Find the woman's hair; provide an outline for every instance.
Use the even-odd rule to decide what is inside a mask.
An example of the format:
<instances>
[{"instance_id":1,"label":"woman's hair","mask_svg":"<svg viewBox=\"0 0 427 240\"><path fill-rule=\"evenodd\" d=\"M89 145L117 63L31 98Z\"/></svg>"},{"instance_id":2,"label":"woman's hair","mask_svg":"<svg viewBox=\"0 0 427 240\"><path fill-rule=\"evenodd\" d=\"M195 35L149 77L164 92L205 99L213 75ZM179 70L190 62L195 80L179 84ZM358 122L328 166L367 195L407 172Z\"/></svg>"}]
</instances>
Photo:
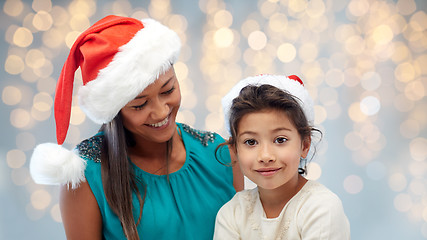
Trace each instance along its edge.
<instances>
[{"instance_id":1,"label":"woman's hair","mask_svg":"<svg viewBox=\"0 0 427 240\"><path fill-rule=\"evenodd\" d=\"M103 186L106 198L112 210L118 217L121 223L126 238L134 240L139 239L136 227L140 220L142 215L143 199L140 197L138 185L137 184L139 180L135 178L133 171L128 159L128 153L127 149L128 145L133 143L133 139L128 131L124 128L120 113L111 121L103 125L100 130L104 132L104 138L101 153L101 170ZM132 210L132 193L134 190L137 194L140 205L140 213L138 223L135 223ZM144 190L144 199L145 197L145 188Z\"/></svg>"},{"instance_id":2,"label":"woman's hair","mask_svg":"<svg viewBox=\"0 0 427 240\"><path fill-rule=\"evenodd\" d=\"M276 110L284 112L286 114L290 121L296 128L302 140L310 139L313 131L321 132L310 125L301 106L296 98L288 92L267 84L264 84L259 86L249 85L243 88L235 99L233 99L230 111L229 119L228 119L230 128L231 138L227 143L236 147L236 139L241 118L250 113L258 112L268 110ZM299 169L299 173L302 174L306 173L305 164L305 161Z\"/></svg>"},{"instance_id":3,"label":"woman's hair","mask_svg":"<svg viewBox=\"0 0 427 240\"><path fill-rule=\"evenodd\" d=\"M100 131L104 131L104 138L101 153L101 170L104 192L109 206L118 217L121 223L126 238L130 240L138 240L139 238L137 230L137 226L140 222L142 217L142 211L146 194L146 186L142 179L136 177L128 157L128 148L136 144L131 132L126 129L123 124L120 112L113 120L108 123L102 125ZM137 223L136 223L133 214L132 193L134 192L138 198L140 210ZM166 142L166 173L169 180L169 160L172 149L172 138ZM143 193L143 197L141 197L141 190Z\"/></svg>"}]
</instances>

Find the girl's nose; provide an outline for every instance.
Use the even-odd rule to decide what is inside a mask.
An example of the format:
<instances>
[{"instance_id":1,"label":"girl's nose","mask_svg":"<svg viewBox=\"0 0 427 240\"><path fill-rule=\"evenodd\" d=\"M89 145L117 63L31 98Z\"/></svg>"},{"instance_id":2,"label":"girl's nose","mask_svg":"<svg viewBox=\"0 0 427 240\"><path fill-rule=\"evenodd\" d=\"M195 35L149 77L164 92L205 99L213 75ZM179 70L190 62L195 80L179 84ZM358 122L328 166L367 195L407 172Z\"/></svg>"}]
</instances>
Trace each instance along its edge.
<instances>
[{"instance_id":1,"label":"girl's nose","mask_svg":"<svg viewBox=\"0 0 427 240\"><path fill-rule=\"evenodd\" d=\"M276 158L275 159L275 155L271 150L271 148L267 145L269 144L264 144L260 146L260 148L258 156L258 161L264 163L275 162Z\"/></svg>"}]
</instances>

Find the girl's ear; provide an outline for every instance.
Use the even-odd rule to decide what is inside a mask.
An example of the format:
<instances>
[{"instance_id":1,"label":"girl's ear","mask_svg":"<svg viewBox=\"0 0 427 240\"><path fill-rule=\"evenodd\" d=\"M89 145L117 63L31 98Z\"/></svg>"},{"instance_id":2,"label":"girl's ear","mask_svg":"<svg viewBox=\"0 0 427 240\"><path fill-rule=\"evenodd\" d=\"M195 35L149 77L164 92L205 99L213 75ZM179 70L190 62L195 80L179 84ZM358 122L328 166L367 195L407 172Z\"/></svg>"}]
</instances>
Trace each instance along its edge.
<instances>
[{"instance_id":1,"label":"girl's ear","mask_svg":"<svg viewBox=\"0 0 427 240\"><path fill-rule=\"evenodd\" d=\"M237 149L236 149L234 140L233 140L231 136L228 140L228 146L230 150L230 152L234 153L232 154L237 154Z\"/></svg>"},{"instance_id":2,"label":"girl's ear","mask_svg":"<svg viewBox=\"0 0 427 240\"><path fill-rule=\"evenodd\" d=\"M306 158L310 149L311 143L311 136L309 136L305 138L302 142L302 150L301 157Z\"/></svg>"}]
</instances>

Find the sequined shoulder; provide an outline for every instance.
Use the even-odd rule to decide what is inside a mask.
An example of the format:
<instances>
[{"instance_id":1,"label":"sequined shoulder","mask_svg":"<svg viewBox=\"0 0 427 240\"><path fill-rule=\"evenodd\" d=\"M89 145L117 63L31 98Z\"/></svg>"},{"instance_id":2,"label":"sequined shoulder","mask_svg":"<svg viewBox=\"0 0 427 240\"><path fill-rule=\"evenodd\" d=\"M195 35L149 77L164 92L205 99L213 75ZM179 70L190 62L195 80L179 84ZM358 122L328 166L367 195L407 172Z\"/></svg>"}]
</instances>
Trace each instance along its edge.
<instances>
[{"instance_id":1,"label":"sequined shoulder","mask_svg":"<svg viewBox=\"0 0 427 240\"><path fill-rule=\"evenodd\" d=\"M76 146L76 148L80 156L85 159L94 161L95 162L101 162L101 152L103 137L102 135L97 135L83 141Z\"/></svg>"},{"instance_id":2,"label":"sequined shoulder","mask_svg":"<svg viewBox=\"0 0 427 240\"><path fill-rule=\"evenodd\" d=\"M216 136L213 132L194 129L189 126L185 124L181 124L184 131L188 133L193 137L198 140L205 146L207 146L209 142L213 142L212 143L215 141Z\"/></svg>"}]
</instances>

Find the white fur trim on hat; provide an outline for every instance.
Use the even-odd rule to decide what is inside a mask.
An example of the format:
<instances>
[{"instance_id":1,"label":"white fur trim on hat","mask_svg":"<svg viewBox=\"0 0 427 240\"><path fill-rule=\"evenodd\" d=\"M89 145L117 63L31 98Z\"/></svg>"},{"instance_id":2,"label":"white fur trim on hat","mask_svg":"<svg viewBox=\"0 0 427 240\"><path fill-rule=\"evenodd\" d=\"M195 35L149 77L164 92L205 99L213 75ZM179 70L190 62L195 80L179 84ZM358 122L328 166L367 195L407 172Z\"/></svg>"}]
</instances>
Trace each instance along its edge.
<instances>
[{"instance_id":1,"label":"white fur trim on hat","mask_svg":"<svg viewBox=\"0 0 427 240\"><path fill-rule=\"evenodd\" d=\"M63 184L70 184L72 189L77 188L81 182L85 180L84 172L86 167L86 161L78 156L75 152L66 149L59 145L52 143L45 143L39 145L35 148L30 161L30 173L34 181L38 184L56 185Z\"/></svg>"},{"instance_id":2,"label":"white fur trim on hat","mask_svg":"<svg viewBox=\"0 0 427 240\"><path fill-rule=\"evenodd\" d=\"M127 43L121 46L111 62L105 68L101 69L96 79L89 82L80 88L78 95L81 108L87 115L91 119L96 123L101 124L111 121L125 105L137 96L149 85L170 68L171 64L175 63L179 55L181 44L180 40L177 34L165 26L154 20L149 19L142 20L144 27L136 33L134 37Z\"/></svg>"},{"instance_id":3,"label":"white fur trim on hat","mask_svg":"<svg viewBox=\"0 0 427 240\"><path fill-rule=\"evenodd\" d=\"M264 84L268 84L283 90L285 90L297 98L297 100L302 107L303 110L309 123L312 125L314 124L314 106L313 101L305 87L297 81L289 78L285 76L273 75L259 75L257 76L249 77L242 80L235 85L222 99L222 105L226 128L229 133L230 133L229 119L230 115L230 110L233 99L237 97L242 89L246 86L251 85L259 86Z\"/></svg>"}]
</instances>

